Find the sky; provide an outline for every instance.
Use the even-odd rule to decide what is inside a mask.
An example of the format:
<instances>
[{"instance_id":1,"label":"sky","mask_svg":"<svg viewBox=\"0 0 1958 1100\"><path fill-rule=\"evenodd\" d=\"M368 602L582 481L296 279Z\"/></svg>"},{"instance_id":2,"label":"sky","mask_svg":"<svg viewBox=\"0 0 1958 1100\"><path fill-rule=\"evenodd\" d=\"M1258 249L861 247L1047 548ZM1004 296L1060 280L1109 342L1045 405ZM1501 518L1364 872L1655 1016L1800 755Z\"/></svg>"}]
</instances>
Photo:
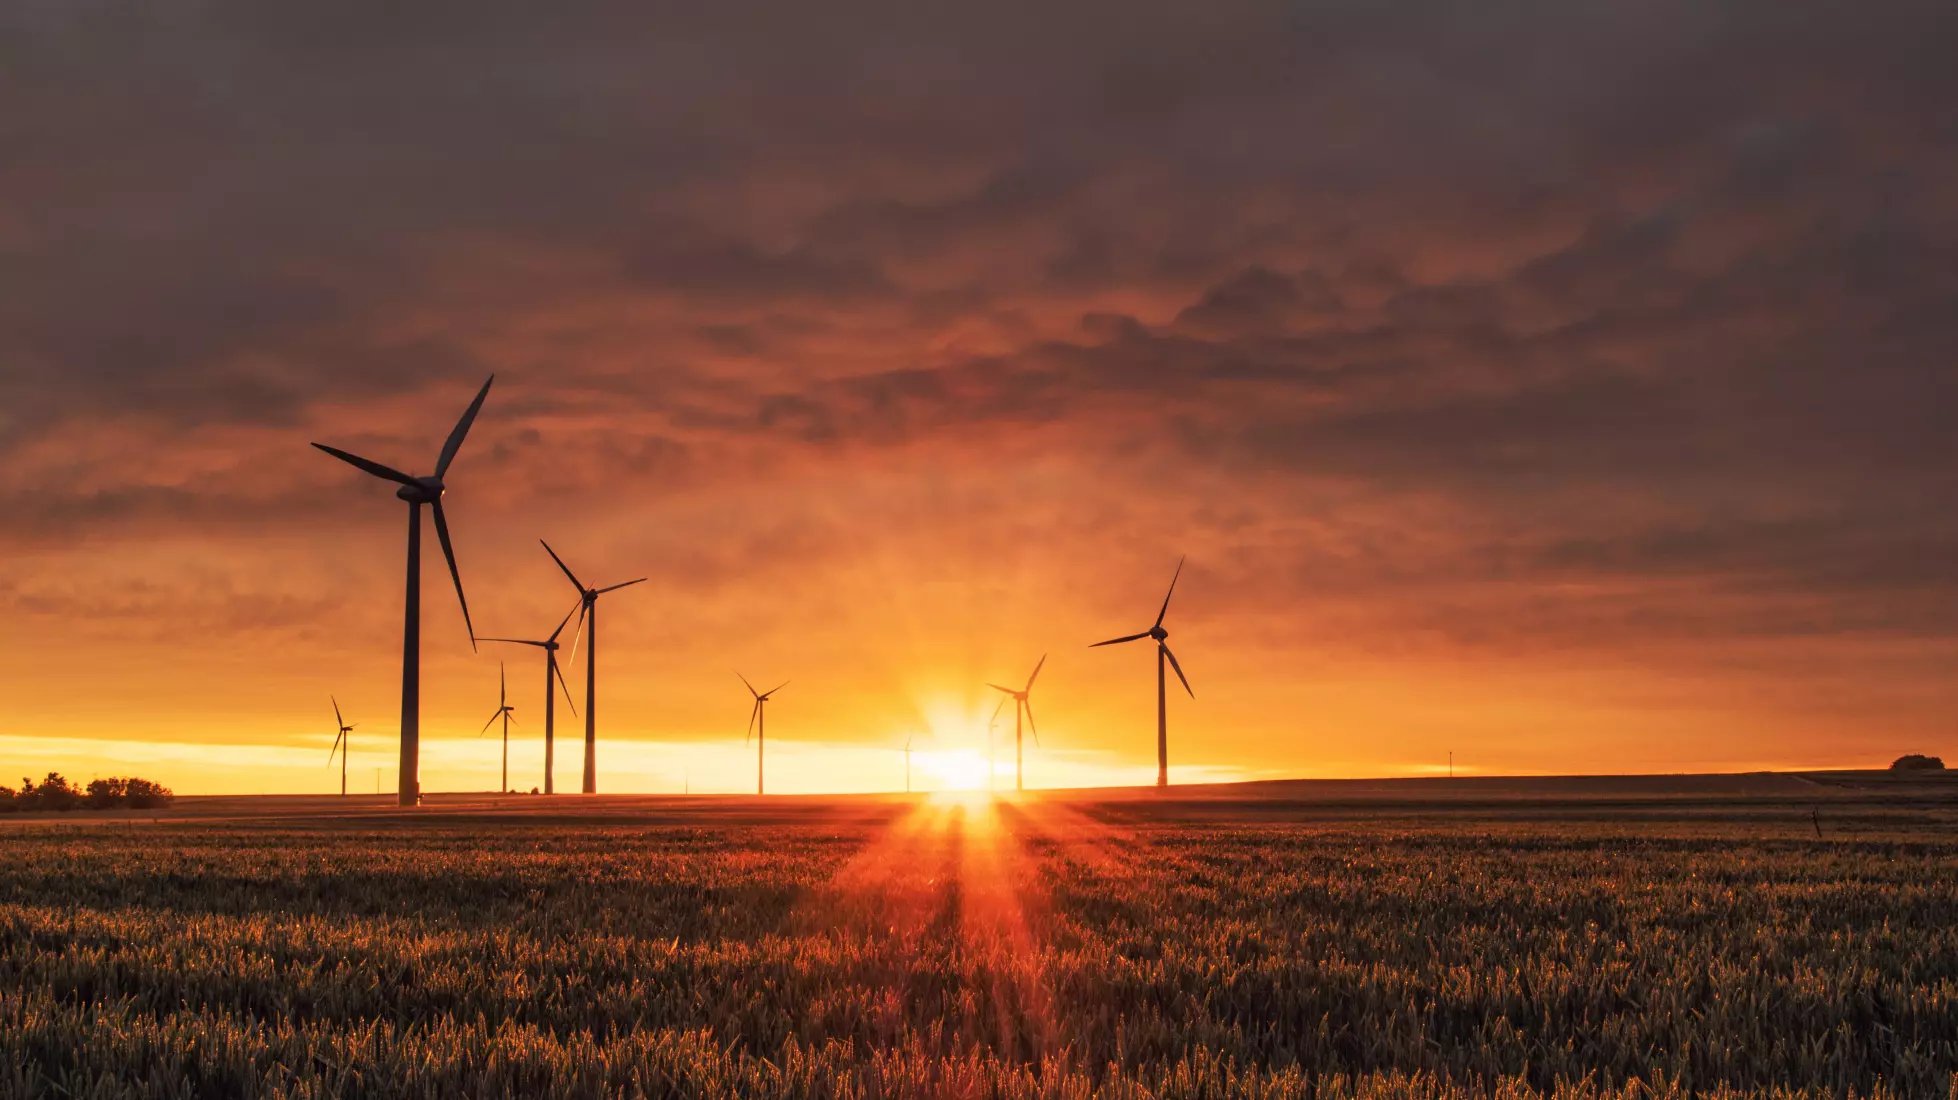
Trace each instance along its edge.
<instances>
[{"instance_id":1,"label":"sky","mask_svg":"<svg viewBox=\"0 0 1958 1100\"><path fill-rule=\"evenodd\" d=\"M1196 693L1168 703L1175 780L1435 773L1615 772L1881 765L1904 751L1958 752L1958 361L1958 10L1947 3L1239 3L546 5L21 2L0 15L0 775L144 773L184 792L333 790L331 695L356 723L350 785L394 784L405 511L388 487L306 446L325 441L420 474L486 375L497 380L448 480L447 508L478 632L540 636L572 605L540 536L594 584L650 577L601 603L600 790L738 790L753 782L743 675L790 683L770 709L771 790L901 787L906 738L928 755L919 783L971 783L997 693L1047 654L1026 749L1029 785L1147 782L1154 774L1153 654L1088 643L1147 628L1180 556L1189 557L1165 625ZM513 683L512 786L541 783L542 664L530 649L472 648L429 537L424 586L424 789L494 787L498 660ZM559 783L576 788L577 728L560 708Z\"/></svg>"}]
</instances>

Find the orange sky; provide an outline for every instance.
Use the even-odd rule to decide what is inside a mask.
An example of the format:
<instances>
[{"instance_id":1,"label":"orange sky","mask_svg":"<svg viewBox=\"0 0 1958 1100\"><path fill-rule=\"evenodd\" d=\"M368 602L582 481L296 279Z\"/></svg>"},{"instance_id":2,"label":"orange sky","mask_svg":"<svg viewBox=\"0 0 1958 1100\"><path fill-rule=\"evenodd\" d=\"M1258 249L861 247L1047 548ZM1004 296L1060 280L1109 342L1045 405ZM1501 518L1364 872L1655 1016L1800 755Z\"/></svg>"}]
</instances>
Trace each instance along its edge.
<instances>
[{"instance_id":1,"label":"orange sky","mask_svg":"<svg viewBox=\"0 0 1958 1100\"><path fill-rule=\"evenodd\" d=\"M945 18L859 10L539 15L491 5L466 24L423 25L348 8L325 27L296 12L209 9L139 33L54 7L8 17L24 47L0 124L12 147L0 186L0 774L140 772L186 792L330 789L331 693L355 720L354 785L393 784L401 606L402 510L386 487L307 447L318 439L421 473L484 375L498 380L450 479L448 506L479 632L544 633L571 602L538 537L598 581L653 578L603 603L601 790L746 789L746 695L732 672L791 684L771 707L773 791L888 789L902 784L902 741L917 736L934 783L970 782L994 693L1045 653L1031 784L1146 782L1153 773L1153 671L1148 647L1086 648L1147 626L1179 554L1190 558L1167 625L1198 694L1169 703L1176 778L1424 774L1455 756L1463 772L1657 771L1882 764L1903 751L1948 751L1958 690L1958 421L1958 180L1948 6L1912 6L1883 21L1782 7L1462 14L1222 3L1197 26L1168 6L1087 4L1060 11L978 8ZM477 734L507 658L520 722L513 783L537 782L541 668L530 650L471 652L431 538L425 539L424 787L493 785L498 750ZM576 786L578 722L561 713L560 783Z\"/></svg>"}]
</instances>

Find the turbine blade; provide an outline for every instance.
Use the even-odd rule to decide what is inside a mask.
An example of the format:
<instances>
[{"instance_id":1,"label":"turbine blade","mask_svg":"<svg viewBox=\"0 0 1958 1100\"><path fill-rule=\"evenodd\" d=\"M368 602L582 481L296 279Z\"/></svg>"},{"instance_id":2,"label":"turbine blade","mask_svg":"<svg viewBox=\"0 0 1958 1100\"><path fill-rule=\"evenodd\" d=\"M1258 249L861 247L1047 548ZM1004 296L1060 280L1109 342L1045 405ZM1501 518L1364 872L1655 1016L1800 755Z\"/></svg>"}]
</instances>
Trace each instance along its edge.
<instances>
[{"instance_id":1,"label":"turbine blade","mask_svg":"<svg viewBox=\"0 0 1958 1100\"><path fill-rule=\"evenodd\" d=\"M748 743L752 740L755 722L759 714L761 707L761 703L758 696L752 708L746 734L744 737L744 745Z\"/></svg>"},{"instance_id":2,"label":"turbine blade","mask_svg":"<svg viewBox=\"0 0 1958 1100\"><path fill-rule=\"evenodd\" d=\"M343 729L336 737L333 747L330 748L328 761L329 767L333 760L335 755L346 738L346 733Z\"/></svg>"},{"instance_id":3,"label":"turbine blade","mask_svg":"<svg viewBox=\"0 0 1958 1100\"><path fill-rule=\"evenodd\" d=\"M1162 648L1176 674L1190 696L1194 699L1194 693L1176 657L1165 644Z\"/></svg>"},{"instance_id":4,"label":"turbine blade","mask_svg":"<svg viewBox=\"0 0 1958 1100\"><path fill-rule=\"evenodd\" d=\"M1046 654L1043 654L1032 673L1030 675L1024 691L1029 691L1044 665Z\"/></svg>"},{"instance_id":5,"label":"turbine blade","mask_svg":"<svg viewBox=\"0 0 1958 1100\"><path fill-rule=\"evenodd\" d=\"M553 662L552 667L565 696L568 706L573 717L577 715L572 695L563 675L561 663Z\"/></svg>"},{"instance_id":6,"label":"turbine blade","mask_svg":"<svg viewBox=\"0 0 1958 1100\"><path fill-rule=\"evenodd\" d=\"M547 643L539 641L523 639L500 637L483 637L476 639L480 642L484 641L527 645L539 647L545 647Z\"/></svg>"},{"instance_id":7,"label":"turbine blade","mask_svg":"<svg viewBox=\"0 0 1958 1100\"><path fill-rule=\"evenodd\" d=\"M500 709L491 715L479 732L479 737L491 727L504 712Z\"/></svg>"},{"instance_id":8,"label":"turbine blade","mask_svg":"<svg viewBox=\"0 0 1958 1100\"><path fill-rule=\"evenodd\" d=\"M509 708L508 718L511 724L516 725L520 725L520 723L516 717L514 712L514 708Z\"/></svg>"},{"instance_id":9,"label":"turbine blade","mask_svg":"<svg viewBox=\"0 0 1958 1100\"><path fill-rule=\"evenodd\" d=\"M406 485L418 484L413 477L387 466L331 446L314 442L313 446L374 476Z\"/></svg>"},{"instance_id":10,"label":"turbine blade","mask_svg":"<svg viewBox=\"0 0 1958 1100\"><path fill-rule=\"evenodd\" d=\"M757 699L760 697L760 693L753 687L752 683L748 682L744 676L736 670L737 676Z\"/></svg>"},{"instance_id":11,"label":"turbine blade","mask_svg":"<svg viewBox=\"0 0 1958 1100\"><path fill-rule=\"evenodd\" d=\"M337 705L337 698L330 696L336 718L336 725L343 727L345 726L344 718L341 713L340 709Z\"/></svg>"},{"instance_id":12,"label":"turbine blade","mask_svg":"<svg viewBox=\"0 0 1958 1100\"><path fill-rule=\"evenodd\" d=\"M459 602L471 640L472 651L476 650L476 640L456 560L454 554L442 504L438 498L432 505L434 524L458 597Z\"/></svg>"},{"instance_id":13,"label":"turbine blade","mask_svg":"<svg viewBox=\"0 0 1958 1100\"><path fill-rule=\"evenodd\" d=\"M1091 644L1090 648L1130 642L1151 636L1147 630L1143 632Z\"/></svg>"},{"instance_id":14,"label":"turbine blade","mask_svg":"<svg viewBox=\"0 0 1958 1100\"><path fill-rule=\"evenodd\" d=\"M437 463L434 476L439 479L443 477L452 462L483 403L494 379L493 373L485 382L483 386L457 423L444 445Z\"/></svg>"},{"instance_id":15,"label":"turbine blade","mask_svg":"<svg viewBox=\"0 0 1958 1100\"><path fill-rule=\"evenodd\" d=\"M996 721L1000 712L1010 697L1004 695L997 705L991 719Z\"/></svg>"},{"instance_id":16,"label":"turbine blade","mask_svg":"<svg viewBox=\"0 0 1958 1100\"><path fill-rule=\"evenodd\" d=\"M791 681L785 680L775 688L766 693L763 693L764 697L771 696L787 685Z\"/></svg>"},{"instance_id":17,"label":"turbine blade","mask_svg":"<svg viewBox=\"0 0 1958 1100\"><path fill-rule=\"evenodd\" d=\"M598 589L599 594L602 594L645 582L649 578L643 577L637 579L621 583Z\"/></svg>"},{"instance_id":18,"label":"turbine blade","mask_svg":"<svg viewBox=\"0 0 1958 1100\"><path fill-rule=\"evenodd\" d=\"M569 609L557 628L548 636L547 642L556 642L564 627L568 624L573 613L579 610L582 605L582 599L580 603Z\"/></svg>"},{"instance_id":19,"label":"turbine blade","mask_svg":"<svg viewBox=\"0 0 1958 1100\"><path fill-rule=\"evenodd\" d=\"M1030 700L1021 700L1029 729L1038 748L1040 744Z\"/></svg>"},{"instance_id":20,"label":"turbine blade","mask_svg":"<svg viewBox=\"0 0 1958 1100\"><path fill-rule=\"evenodd\" d=\"M1015 690L998 684L989 682L987 686L1006 693L1010 695L1015 694Z\"/></svg>"},{"instance_id":21,"label":"turbine blade","mask_svg":"<svg viewBox=\"0 0 1958 1100\"><path fill-rule=\"evenodd\" d=\"M578 608L578 615L577 624L574 628L572 645L568 658L568 662L575 662L579 643L585 621L587 608L581 599Z\"/></svg>"},{"instance_id":22,"label":"turbine blade","mask_svg":"<svg viewBox=\"0 0 1958 1100\"><path fill-rule=\"evenodd\" d=\"M1166 614L1177 580L1180 576L1180 572L1186 558L1179 558L1179 562L1154 625L1160 627Z\"/></svg>"},{"instance_id":23,"label":"turbine blade","mask_svg":"<svg viewBox=\"0 0 1958 1100\"><path fill-rule=\"evenodd\" d=\"M540 539L540 543L579 592L582 600L585 587L563 561L545 541Z\"/></svg>"},{"instance_id":24,"label":"turbine blade","mask_svg":"<svg viewBox=\"0 0 1958 1100\"><path fill-rule=\"evenodd\" d=\"M507 669L505 664L499 661L499 697L500 705L507 707Z\"/></svg>"}]
</instances>

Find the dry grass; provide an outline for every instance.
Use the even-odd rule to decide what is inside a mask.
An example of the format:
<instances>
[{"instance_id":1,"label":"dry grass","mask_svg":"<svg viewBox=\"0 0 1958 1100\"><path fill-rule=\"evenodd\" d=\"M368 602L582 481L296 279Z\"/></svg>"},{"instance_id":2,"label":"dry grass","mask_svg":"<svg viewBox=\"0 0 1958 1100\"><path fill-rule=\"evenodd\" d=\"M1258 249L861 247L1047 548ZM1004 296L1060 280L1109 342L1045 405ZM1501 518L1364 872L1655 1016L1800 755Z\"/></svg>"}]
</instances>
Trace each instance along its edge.
<instances>
[{"instance_id":1,"label":"dry grass","mask_svg":"<svg viewBox=\"0 0 1958 1100\"><path fill-rule=\"evenodd\" d=\"M1399 817L1056 800L1024 803L783 803L759 823L716 803L710 827L480 815L376 825L353 821L13 830L0 863L0 1097L857 1096L1951 1096L1958 1067L1958 842L1941 830L1908 839L1907 813L1867 811L1882 829L1815 841L1806 810L1617 820L1590 804L1569 823L1494 809Z\"/></svg>"}]
</instances>

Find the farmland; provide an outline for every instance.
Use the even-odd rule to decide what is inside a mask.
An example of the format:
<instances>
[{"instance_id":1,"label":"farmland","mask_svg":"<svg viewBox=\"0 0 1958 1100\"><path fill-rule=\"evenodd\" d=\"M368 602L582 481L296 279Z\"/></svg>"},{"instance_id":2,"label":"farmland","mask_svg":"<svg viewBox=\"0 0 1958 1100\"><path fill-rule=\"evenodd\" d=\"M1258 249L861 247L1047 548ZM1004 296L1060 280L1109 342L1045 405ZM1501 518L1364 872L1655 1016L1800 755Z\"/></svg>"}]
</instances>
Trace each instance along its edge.
<instances>
[{"instance_id":1,"label":"farmland","mask_svg":"<svg viewBox=\"0 0 1958 1100\"><path fill-rule=\"evenodd\" d=\"M1943 782L1769 777L1758 783L1311 786L1025 799L454 799L402 814L371 800L194 800L166 815L0 829L0 1096L1054 1096L1951 1096L1958 1055L1958 803Z\"/></svg>"}]
</instances>

